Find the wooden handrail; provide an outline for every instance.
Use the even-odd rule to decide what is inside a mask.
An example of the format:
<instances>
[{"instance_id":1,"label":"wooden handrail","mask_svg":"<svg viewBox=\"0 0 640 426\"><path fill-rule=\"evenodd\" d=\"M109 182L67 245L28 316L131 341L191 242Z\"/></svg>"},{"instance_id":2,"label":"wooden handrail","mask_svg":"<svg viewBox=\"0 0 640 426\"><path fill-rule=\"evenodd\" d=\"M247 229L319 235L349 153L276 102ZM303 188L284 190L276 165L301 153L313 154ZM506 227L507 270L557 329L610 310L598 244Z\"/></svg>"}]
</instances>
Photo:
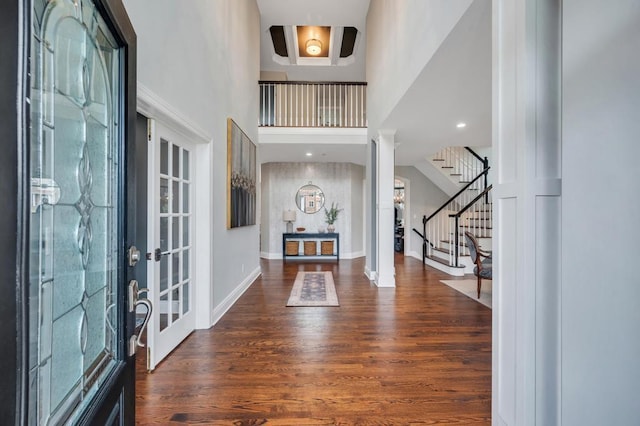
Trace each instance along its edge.
<instances>
[{"instance_id":1,"label":"wooden handrail","mask_svg":"<svg viewBox=\"0 0 640 426\"><path fill-rule=\"evenodd\" d=\"M484 159L471 148L466 146L463 148L469 152L481 162L487 167L487 166L485 163L485 159Z\"/></svg>"},{"instance_id":2,"label":"wooden handrail","mask_svg":"<svg viewBox=\"0 0 640 426\"><path fill-rule=\"evenodd\" d=\"M474 204L480 199L487 194L492 189L492 185L490 185L464 207L456 213L448 215L450 216L448 217L459 217L465 212Z\"/></svg>"},{"instance_id":3,"label":"wooden handrail","mask_svg":"<svg viewBox=\"0 0 640 426\"><path fill-rule=\"evenodd\" d=\"M426 219L426 223L435 216L453 201L461 194L466 190L481 177L487 174L490 167L486 167L477 177L467 184L460 190L448 200L438 209L428 217Z\"/></svg>"}]
</instances>

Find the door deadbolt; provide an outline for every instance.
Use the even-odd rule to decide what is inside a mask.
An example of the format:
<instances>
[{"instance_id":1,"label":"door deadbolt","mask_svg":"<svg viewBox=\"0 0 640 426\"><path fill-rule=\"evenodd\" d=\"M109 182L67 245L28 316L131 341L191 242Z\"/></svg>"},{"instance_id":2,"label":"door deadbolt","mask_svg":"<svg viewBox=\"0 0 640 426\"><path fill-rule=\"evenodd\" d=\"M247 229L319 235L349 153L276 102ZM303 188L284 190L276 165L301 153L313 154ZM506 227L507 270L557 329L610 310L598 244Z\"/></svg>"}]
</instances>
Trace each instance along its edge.
<instances>
[{"instance_id":1,"label":"door deadbolt","mask_svg":"<svg viewBox=\"0 0 640 426\"><path fill-rule=\"evenodd\" d=\"M141 255L140 251L137 249L135 245L134 245L129 248L128 253L128 258L129 266L135 266L140 259L140 255Z\"/></svg>"}]
</instances>

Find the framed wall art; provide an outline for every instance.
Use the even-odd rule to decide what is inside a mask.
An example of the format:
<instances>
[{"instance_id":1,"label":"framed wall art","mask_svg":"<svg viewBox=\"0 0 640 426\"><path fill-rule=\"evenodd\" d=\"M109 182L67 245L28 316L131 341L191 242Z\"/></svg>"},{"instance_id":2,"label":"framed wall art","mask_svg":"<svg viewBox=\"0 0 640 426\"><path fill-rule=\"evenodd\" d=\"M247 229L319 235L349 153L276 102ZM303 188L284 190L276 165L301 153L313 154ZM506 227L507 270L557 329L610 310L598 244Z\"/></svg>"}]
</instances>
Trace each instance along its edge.
<instances>
[{"instance_id":1,"label":"framed wall art","mask_svg":"<svg viewBox=\"0 0 640 426\"><path fill-rule=\"evenodd\" d=\"M256 146L232 119L228 117L227 122L227 229L244 226L255 225L256 221Z\"/></svg>"}]
</instances>

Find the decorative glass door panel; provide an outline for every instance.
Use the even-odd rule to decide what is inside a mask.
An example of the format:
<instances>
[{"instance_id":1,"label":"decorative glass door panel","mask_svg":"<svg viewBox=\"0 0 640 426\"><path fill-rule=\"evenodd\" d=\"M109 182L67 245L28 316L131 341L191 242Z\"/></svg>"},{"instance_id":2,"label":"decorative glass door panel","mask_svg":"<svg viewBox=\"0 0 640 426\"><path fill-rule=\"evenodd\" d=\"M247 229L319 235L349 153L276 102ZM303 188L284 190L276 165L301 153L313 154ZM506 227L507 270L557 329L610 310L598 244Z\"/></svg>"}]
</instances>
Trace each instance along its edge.
<instances>
[{"instance_id":1,"label":"decorative glass door panel","mask_svg":"<svg viewBox=\"0 0 640 426\"><path fill-rule=\"evenodd\" d=\"M150 240L148 246L155 248L155 261L150 263L148 271L150 292L153 304L156 308L149 323L148 341L149 345L148 358L148 369L152 370L167 355L195 328L195 316L193 312L192 241L193 212L192 207L193 185L192 146L180 135L159 122L155 122L152 140L155 155L151 156L149 169L153 174L148 180L154 184L150 192L154 194L149 210L153 218L148 233Z\"/></svg>"},{"instance_id":2,"label":"decorative glass door panel","mask_svg":"<svg viewBox=\"0 0 640 426\"><path fill-rule=\"evenodd\" d=\"M118 305L124 286L120 267L124 262L120 253L124 239L120 226L124 210L121 191L123 143L119 122L122 115L120 78L122 53L110 30L91 1L83 0L34 1L31 70L31 155L30 159L31 195L30 247L29 418L31 424L73 423L92 401L97 391L114 371L122 357L118 342L123 339L123 327L120 320L122 304Z\"/></svg>"}]
</instances>

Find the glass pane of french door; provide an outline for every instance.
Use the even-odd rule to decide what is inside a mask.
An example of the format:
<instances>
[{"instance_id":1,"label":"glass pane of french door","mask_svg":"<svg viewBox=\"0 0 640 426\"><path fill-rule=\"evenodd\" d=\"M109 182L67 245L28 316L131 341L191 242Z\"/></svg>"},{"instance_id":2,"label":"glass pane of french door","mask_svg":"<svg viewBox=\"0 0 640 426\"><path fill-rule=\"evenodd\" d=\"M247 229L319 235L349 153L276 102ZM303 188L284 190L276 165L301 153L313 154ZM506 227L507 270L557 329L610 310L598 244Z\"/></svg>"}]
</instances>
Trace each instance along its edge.
<instances>
[{"instance_id":1,"label":"glass pane of french door","mask_svg":"<svg viewBox=\"0 0 640 426\"><path fill-rule=\"evenodd\" d=\"M30 159L31 195L29 297L29 419L31 424L53 424L72 423L92 401L96 392L114 370L122 356L118 345L123 329L119 321L122 278L118 268L124 261L119 254L123 237L120 225L124 207L121 201L121 131L118 124L121 111L119 107L121 54L114 37L91 1L86 0L35 1L32 16L33 36L31 41L31 148Z\"/></svg>"},{"instance_id":2,"label":"glass pane of french door","mask_svg":"<svg viewBox=\"0 0 640 426\"><path fill-rule=\"evenodd\" d=\"M190 173L190 150L161 137L160 142L160 172L157 179L160 190L159 204L160 220L160 246L162 253L159 271L159 291L160 303L158 307L160 331L164 331L191 311L190 300L191 273L190 264L190 218L192 214L190 204L190 190L191 186Z\"/></svg>"}]
</instances>

